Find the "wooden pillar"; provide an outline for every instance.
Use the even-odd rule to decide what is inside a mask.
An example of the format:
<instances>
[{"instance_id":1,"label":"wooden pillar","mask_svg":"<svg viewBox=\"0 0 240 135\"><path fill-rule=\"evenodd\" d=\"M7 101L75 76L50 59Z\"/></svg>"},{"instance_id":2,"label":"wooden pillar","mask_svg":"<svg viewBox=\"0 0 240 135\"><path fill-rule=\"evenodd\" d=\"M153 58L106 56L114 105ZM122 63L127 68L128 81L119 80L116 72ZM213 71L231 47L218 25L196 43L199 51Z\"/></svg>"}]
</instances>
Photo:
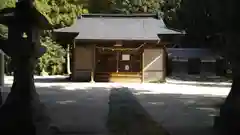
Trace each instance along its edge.
<instances>
[{"instance_id":1,"label":"wooden pillar","mask_svg":"<svg viewBox=\"0 0 240 135\"><path fill-rule=\"evenodd\" d=\"M216 59L215 70L216 76L225 76L226 72L226 63L224 59Z\"/></svg>"},{"instance_id":2,"label":"wooden pillar","mask_svg":"<svg viewBox=\"0 0 240 135\"><path fill-rule=\"evenodd\" d=\"M163 63L162 62L163 66L163 79L165 82L167 75L167 63L168 65L167 60L168 56L166 55L168 55L166 49L165 44L162 49L162 54L163 52L162 57L163 61L162 59Z\"/></svg>"},{"instance_id":3,"label":"wooden pillar","mask_svg":"<svg viewBox=\"0 0 240 135\"><path fill-rule=\"evenodd\" d=\"M71 69L70 56L70 44L65 45L67 46L67 50L66 48L67 52L67 66L66 64L67 68L67 74L70 75L71 74L71 70L70 67Z\"/></svg>"},{"instance_id":4,"label":"wooden pillar","mask_svg":"<svg viewBox=\"0 0 240 135\"><path fill-rule=\"evenodd\" d=\"M201 62L200 58L189 58L188 61L188 74L190 75L194 75L198 74L199 75L201 71Z\"/></svg>"},{"instance_id":5,"label":"wooden pillar","mask_svg":"<svg viewBox=\"0 0 240 135\"><path fill-rule=\"evenodd\" d=\"M119 60L121 53L117 51L116 54L116 61L117 59L116 68L116 73L120 72L119 71ZM123 42L121 41L116 41L115 45L113 46L118 47L119 47L123 46Z\"/></svg>"},{"instance_id":6,"label":"wooden pillar","mask_svg":"<svg viewBox=\"0 0 240 135\"><path fill-rule=\"evenodd\" d=\"M75 59L76 61L75 54L75 45L76 47L75 38L73 41L72 49L71 50L72 54L71 67L71 74L70 79L73 80L74 80L75 72L76 74L75 69Z\"/></svg>"},{"instance_id":7,"label":"wooden pillar","mask_svg":"<svg viewBox=\"0 0 240 135\"><path fill-rule=\"evenodd\" d=\"M142 55L142 62L141 66L142 74L141 82L144 83L144 46L143 44Z\"/></svg>"},{"instance_id":8,"label":"wooden pillar","mask_svg":"<svg viewBox=\"0 0 240 135\"><path fill-rule=\"evenodd\" d=\"M94 83L95 82L94 78L95 74L96 60L96 45L93 45L93 49L92 54L93 58L92 59L92 65L91 78L91 83Z\"/></svg>"},{"instance_id":9,"label":"wooden pillar","mask_svg":"<svg viewBox=\"0 0 240 135\"><path fill-rule=\"evenodd\" d=\"M166 60L166 77L169 76L172 74L172 58L168 56L168 52L167 51L165 51L166 54L165 54L166 57L165 57L165 60ZM166 49L165 49L166 50Z\"/></svg>"}]
</instances>

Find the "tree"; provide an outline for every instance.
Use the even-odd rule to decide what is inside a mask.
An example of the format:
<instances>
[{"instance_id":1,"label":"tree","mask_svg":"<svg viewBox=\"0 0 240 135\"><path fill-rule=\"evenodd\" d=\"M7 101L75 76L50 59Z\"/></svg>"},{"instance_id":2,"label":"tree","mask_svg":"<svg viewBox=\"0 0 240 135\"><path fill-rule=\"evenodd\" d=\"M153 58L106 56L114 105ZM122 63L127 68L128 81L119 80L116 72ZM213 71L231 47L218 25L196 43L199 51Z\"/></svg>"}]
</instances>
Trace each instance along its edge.
<instances>
[{"instance_id":1,"label":"tree","mask_svg":"<svg viewBox=\"0 0 240 135\"><path fill-rule=\"evenodd\" d=\"M43 37L45 38L41 38L41 44L47 48L47 50L45 54L41 57L39 59L39 63L37 66L38 71L39 73L37 74L46 75L54 75L63 74L64 70L63 66L65 62L65 60L66 52L62 46L58 44L49 37Z\"/></svg>"},{"instance_id":2,"label":"tree","mask_svg":"<svg viewBox=\"0 0 240 135\"><path fill-rule=\"evenodd\" d=\"M127 13L125 14L134 13L156 13L160 11L163 5L163 0L112 0L112 5L110 11L110 12Z\"/></svg>"},{"instance_id":3,"label":"tree","mask_svg":"<svg viewBox=\"0 0 240 135\"><path fill-rule=\"evenodd\" d=\"M233 81L231 90L224 103L220 109L220 117L216 117L215 126L220 129L224 129L228 134L239 134L240 116L240 90L240 55L238 51L240 46L240 36L239 32L240 28L239 21L239 10L238 6L240 2L236 0L224 0L220 1L216 0L200 0L202 1L194 0L182 0L180 6L176 12L176 18L174 22L165 19L169 27L185 30L188 36L195 40L200 42L204 41L208 41L210 39L216 39L224 46L221 48L221 51L227 59L229 59L232 65Z\"/></svg>"},{"instance_id":4,"label":"tree","mask_svg":"<svg viewBox=\"0 0 240 135\"><path fill-rule=\"evenodd\" d=\"M88 0L88 3L87 8L88 8L90 13L108 13L109 10L112 2L111 0Z\"/></svg>"},{"instance_id":5,"label":"tree","mask_svg":"<svg viewBox=\"0 0 240 135\"><path fill-rule=\"evenodd\" d=\"M69 26L73 24L81 14L88 13L87 9L83 8L83 3L84 5L85 1L73 0L46 0L37 0L36 2L36 6L39 11L47 17L54 27L55 28L57 28ZM49 46L46 46L48 51L47 52L41 59L40 57L40 62L38 66L38 68L39 66L41 71L47 71L48 74L55 74L64 73L59 69L64 70L61 68L65 62L64 59L60 59L65 55L67 55L67 60L70 60L69 51L67 47L64 53L64 50L54 42L49 40L49 37L51 37L51 34L46 34L46 36L43 36L42 41L44 41L43 44L49 44ZM58 54L60 55L52 55L53 57L55 56L53 63L45 63L44 60L47 56L51 56L53 53ZM55 52L50 52L50 51L54 51ZM67 68L68 68L69 71L69 65ZM45 37L46 39L43 38ZM47 61L50 62L52 61ZM48 67L47 69L45 68Z\"/></svg>"},{"instance_id":6,"label":"tree","mask_svg":"<svg viewBox=\"0 0 240 135\"><path fill-rule=\"evenodd\" d=\"M93 0L89 0L88 7L90 12L93 13L122 13L126 14L133 13L155 13L161 11L162 6L164 2L164 0L97 0L99 1Z\"/></svg>"},{"instance_id":7,"label":"tree","mask_svg":"<svg viewBox=\"0 0 240 135\"><path fill-rule=\"evenodd\" d=\"M57 28L62 27L69 26L78 18L76 17L83 13L88 13L88 9L83 8L82 2L84 5L84 1L70 0L37 0L35 3L36 7L46 16L47 16L50 21L54 26L53 28ZM60 52L64 50L62 49L57 49L60 48L56 45L55 44L53 40L51 44L47 39L48 37L52 37L51 35L51 31L45 31L41 34L43 41L48 41L49 42L44 43L45 42L40 42L43 44L50 44L50 46L46 46L48 51L47 50L47 54L43 56L44 58L48 54L50 54L48 52L53 50L53 48L56 48L54 53L59 54L58 52ZM2 0L0 4L0 9L2 8L6 8L15 7L15 0ZM2 25L0 27L0 36L6 39L7 37L8 32L8 28L6 26ZM40 58L40 62L37 67L38 67L36 73L43 71L43 69L41 69L43 64L41 60L43 58ZM60 65L56 66L58 67L62 66L65 62L61 60L59 59L55 59L60 61L56 62ZM48 74L59 74L63 72L51 72L54 70L46 70L44 71L48 71ZM10 62L6 62L6 67L12 67L8 65L11 63ZM6 57L6 61L10 61L10 59ZM50 67L55 67L55 66L47 66ZM11 72L10 68L8 71Z\"/></svg>"},{"instance_id":8,"label":"tree","mask_svg":"<svg viewBox=\"0 0 240 135\"><path fill-rule=\"evenodd\" d=\"M69 26L71 25L76 21L77 17L83 13L88 13L88 10L82 8L84 7L77 1L79 0L35 0L35 5L38 10L39 11L45 16L54 27L55 28L57 28Z\"/></svg>"},{"instance_id":9,"label":"tree","mask_svg":"<svg viewBox=\"0 0 240 135\"><path fill-rule=\"evenodd\" d=\"M15 1L13 0L1 0L0 3L0 10L4 8L8 8L15 7ZM3 38L7 38L7 34L8 30L7 27L1 24L0 25L0 37Z\"/></svg>"}]
</instances>

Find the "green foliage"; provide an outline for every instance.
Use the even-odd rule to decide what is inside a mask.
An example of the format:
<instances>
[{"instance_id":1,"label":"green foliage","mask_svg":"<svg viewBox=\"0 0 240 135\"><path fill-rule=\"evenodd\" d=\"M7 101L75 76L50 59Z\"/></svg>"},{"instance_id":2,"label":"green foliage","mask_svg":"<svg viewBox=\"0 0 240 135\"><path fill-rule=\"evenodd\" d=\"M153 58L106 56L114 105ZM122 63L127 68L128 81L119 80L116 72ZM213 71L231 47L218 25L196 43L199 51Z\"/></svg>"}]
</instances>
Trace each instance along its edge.
<instances>
[{"instance_id":1,"label":"green foliage","mask_svg":"<svg viewBox=\"0 0 240 135\"><path fill-rule=\"evenodd\" d=\"M0 24L0 38L5 38L6 39L7 38L8 28L5 26Z\"/></svg>"},{"instance_id":2,"label":"green foliage","mask_svg":"<svg viewBox=\"0 0 240 135\"><path fill-rule=\"evenodd\" d=\"M65 49L61 47L62 46L58 44L49 37L43 37L45 38L41 38L41 43L42 45L47 47L47 52L40 58L39 59L39 63L37 67L37 73L42 74L46 73L45 72L51 75L62 74L63 74L64 70L63 66L65 63L65 59L66 53Z\"/></svg>"},{"instance_id":3,"label":"green foliage","mask_svg":"<svg viewBox=\"0 0 240 135\"><path fill-rule=\"evenodd\" d=\"M218 33L223 33L227 31L229 32L232 31L238 32L240 28L239 22L239 10L238 6L240 2L236 0L221 0L223 1L215 0L181 0L181 3L177 4L177 8L175 16L177 17L176 21L172 27L176 27L176 25L181 25L180 29L184 29L188 33L192 35L200 36L204 35L207 36L212 35ZM173 23L169 21L169 23Z\"/></svg>"},{"instance_id":4,"label":"green foliage","mask_svg":"<svg viewBox=\"0 0 240 135\"><path fill-rule=\"evenodd\" d=\"M77 17L83 13L88 13L88 10L84 8L83 7L82 3L77 0L34 0L34 5L37 10L43 15L45 16L50 23L51 24L53 25L53 28L59 28L69 26L73 24L77 18ZM1 9L9 7L15 7L16 4L15 0L0 0L0 9ZM0 35L5 37L6 36L7 28L1 25L0 26Z\"/></svg>"},{"instance_id":5,"label":"green foliage","mask_svg":"<svg viewBox=\"0 0 240 135\"><path fill-rule=\"evenodd\" d=\"M129 14L132 13L155 13L160 11L163 4L163 0L111 0L107 2L111 4L109 4L108 12L123 13Z\"/></svg>"},{"instance_id":6,"label":"green foliage","mask_svg":"<svg viewBox=\"0 0 240 135\"><path fill-rule=\"evenodd\" d=\"M15 0L0 0L0 10L4 8L15 7ZM7 38L8 28L5 26L0 24L0 38Z\"/></svg>"},{"instance_id":7,"label":"green foliage","mask_svg":"<svg viewBox=\"0 0 240 135\"><path fill-rule=\"evenodd\" d=\"M94 13L108 13L111 7L112 2L111 1L113 0L89 0L87 1L88 5L87 3L87 7L89 10L89 12Z\"/></svg>"},{"instance_id":8,"label":"green foliage","mask_svg":"<svg viewBox=\"0 0 240 135\"><path fill-rule=\"evenodd\" d=\"M178 9L179 10L181 3L182 0L164 0L163 4L162 9L161 9L164 14L163 17L163 19L169 28L170 27L176 29L182 29L182 26L180 20L179 22L179 17L177 13Z\"/></svg>"},{"instance_id":9,"label":"green foliage","mask_svg":"<svg viewBox=\"0 0 240 135\"><path fill-rule=\"evenodd\" d=\"M34 4L38 11L42 13L49 21L54 27L55 28L57 28L69 26L73 24L77 18L77 17L83 13L88 13L88 10L83 8L82 4L77 1L79 0L35 0Z\"/></svg>"},{"instance_id":10,"label":"green foliage","mask_svg":"<svg viewBox=\"0 0 240 135\"><path fill-rule=\"evenodd\" d=\"M0 3L0 9L6 8L9 7L15 7L15 0L1 0Z\"/></svg>"},{"instance_id":11,"label":"green foliage","mask_svg":"<svg viewBox=\"0 0 240 135\"><path fill-rule=\"evenodd\" d=\"M44 15L51 24L56 28L64 27L72 25L79 15L83 13L88 13L88 10L83 8L83 7L80 1L76 0L35 0L34 3L35 8L43 15ZM44 33L42 36L41 41L42 45L46 46L47 48L47 52L39 59L39 63L35 71L39 74L46 74L46 73L51 75L56 74L61 74L64 72L64 68L66 51L58 44L51 39L51 35L48 31L44 31ZM15 0L0 0L0 9L1 9L9 7L15 7ZM8 30L6 26L0 25L0 36L6 38L7 38L7 36Z\"/></svg>"},{"instance_id":12,"label":"green foliage","mask_svg":"<svg viewBox=\"0 0 240 135\"><path fill-rule=\"evenodd\" d=\"M35 0L35 6L51 23L54 27L55 28L59 28L69 26L73 24L77 18L77 17L83 13L88 13L88 10L83 8L82 3L77 0ZM40 61L37 68L40 74L45 74L47 73L51 75L59 74L63 74L64 73L64 69L66 50L64 50L61 46L51 39L51 33L50 35L48 31L45 31L44 37L42 37L41 44L47 47L47 51L40 59Z\"/></svg>"}]
</instances>

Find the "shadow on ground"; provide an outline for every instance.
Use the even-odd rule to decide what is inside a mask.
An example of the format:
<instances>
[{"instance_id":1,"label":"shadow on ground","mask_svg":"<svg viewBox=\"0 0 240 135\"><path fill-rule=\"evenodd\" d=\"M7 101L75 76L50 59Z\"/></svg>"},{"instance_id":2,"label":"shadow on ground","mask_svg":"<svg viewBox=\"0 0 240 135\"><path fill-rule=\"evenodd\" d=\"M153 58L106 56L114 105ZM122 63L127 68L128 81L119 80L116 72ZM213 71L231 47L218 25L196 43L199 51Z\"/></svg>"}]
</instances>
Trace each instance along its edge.
<instances>
[{"instance_id":1,"label":"shadow on ground","mask_svg":"<svg viewBox=\"0 0 240 135\"><path fill-rule=\"evenodd\" d=\"M160 124L159 128L164 127L172 135L212 135L214 134L211 128L213 123L213 116L218 115L218 110L217 105L223 102L224 98L220 97L214 97L203 95L192 95L170 94L147 94L143 91L125 88L125 91L118 91L115 95L121 94L125 98L118 98L119 101L125 99L123 103L139 106L135 108L142 108L140 112L147 112L153 121L155 121ZM119 104L119 102L113 102L113 100L108 100L116 89L112 89L101 87L88 88L80 89L76 88L73 90L68 90L64 87L60 86L50 86L48 87L38 87L37 90L40 95L41 101L45 103L49 111L53 124L60 128L60 132L68 133L107 134L108 130L105 125L109 119L109 104ZM120 115L121 119L131 118L131 117ZM4 92L9 92L9 86L6 86ZM133 94L133 95L126 94L127 91ZM4 93L4 97L6 97L8 93ZM121 101L120 105L123 105Z\"/></svg>"},{"instance_id":2,"label":"shadow on ground","mask_svg":"<svg viewBox=\"0 0 240 135\"><path fill-rule=\"evenodd\" d=\"M109 111L107 127L108 127L110 133L114 135L125 135L123 134L130 135L169 135L169 133L157 122L153 119L138 101L137 99L128 88L115 88L117 89L112 89L109 98Z\"/></svg>"},{"instance_id":3,"label":"shadow on ground","mask_svg":"<svg viewBox=\"0 0 240 135\"><path fill-rule=\"evenodd\" d=\"M213 117L218 114L219 105L223 103L224 98L220 97L214 97L207 95L193 95L171 94L144 94L140 92L134 91L133 92L144 108L148 111L155 120L160 123L173 135L213 135L214 133L212 128L213 122Z\"/></svg>"},{"instance_id":4,"label":"shadow on ground","mask_svg":"<svg viewBox=\"0 0 240 135\"><path fill-rule=\"evenodd\" d=\"M75 134L100 134L98 133L105 134L107 131L105 124L107 119L108 107L108 97L109 89L105 88L91 88L91 87L83 89L68 90L63 86L53 86L49 85L49 87L37 87L37 91L40 95L41 100L46 106L49 112L50 118L51 116L53 126L57 127L58 133ZM5 91L4 96L5 100L7 96L7 92L9 92L9 85L3 90Z\"/></svg>"},{"instance_id":5,"label":"shadow on ground","mask_svg":"<svg viewBox=\"0 0 240 135\"><path fill-rule=\"evenodd\" d=\"M36 83L60 83L67 82L71 82L70 77L60 77L56 78L36 78L34 79Z\"/></svg>"}]
</instances>

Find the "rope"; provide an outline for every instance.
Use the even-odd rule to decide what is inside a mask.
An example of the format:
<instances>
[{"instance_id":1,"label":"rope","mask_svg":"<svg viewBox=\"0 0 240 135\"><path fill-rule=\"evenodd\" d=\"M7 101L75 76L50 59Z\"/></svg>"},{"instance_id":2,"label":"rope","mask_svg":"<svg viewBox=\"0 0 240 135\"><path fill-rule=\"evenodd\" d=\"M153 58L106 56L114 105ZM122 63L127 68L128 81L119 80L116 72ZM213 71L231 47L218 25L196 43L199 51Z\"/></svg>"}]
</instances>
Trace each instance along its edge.
<instances>
[{"instance_id":1,"label":"rope","mask_svg":"<svg viewBox=\"0 0 240 135\"><path fill-rule=\"evenodd\" d=\"M107 50L118 51L116 50L123 51L136 51L142 48L146 43L142 44L138 47L136 48L121 48L107 47L100 47L96 46L97 49L102 49Z\"/></svg>"}]
</instances>

